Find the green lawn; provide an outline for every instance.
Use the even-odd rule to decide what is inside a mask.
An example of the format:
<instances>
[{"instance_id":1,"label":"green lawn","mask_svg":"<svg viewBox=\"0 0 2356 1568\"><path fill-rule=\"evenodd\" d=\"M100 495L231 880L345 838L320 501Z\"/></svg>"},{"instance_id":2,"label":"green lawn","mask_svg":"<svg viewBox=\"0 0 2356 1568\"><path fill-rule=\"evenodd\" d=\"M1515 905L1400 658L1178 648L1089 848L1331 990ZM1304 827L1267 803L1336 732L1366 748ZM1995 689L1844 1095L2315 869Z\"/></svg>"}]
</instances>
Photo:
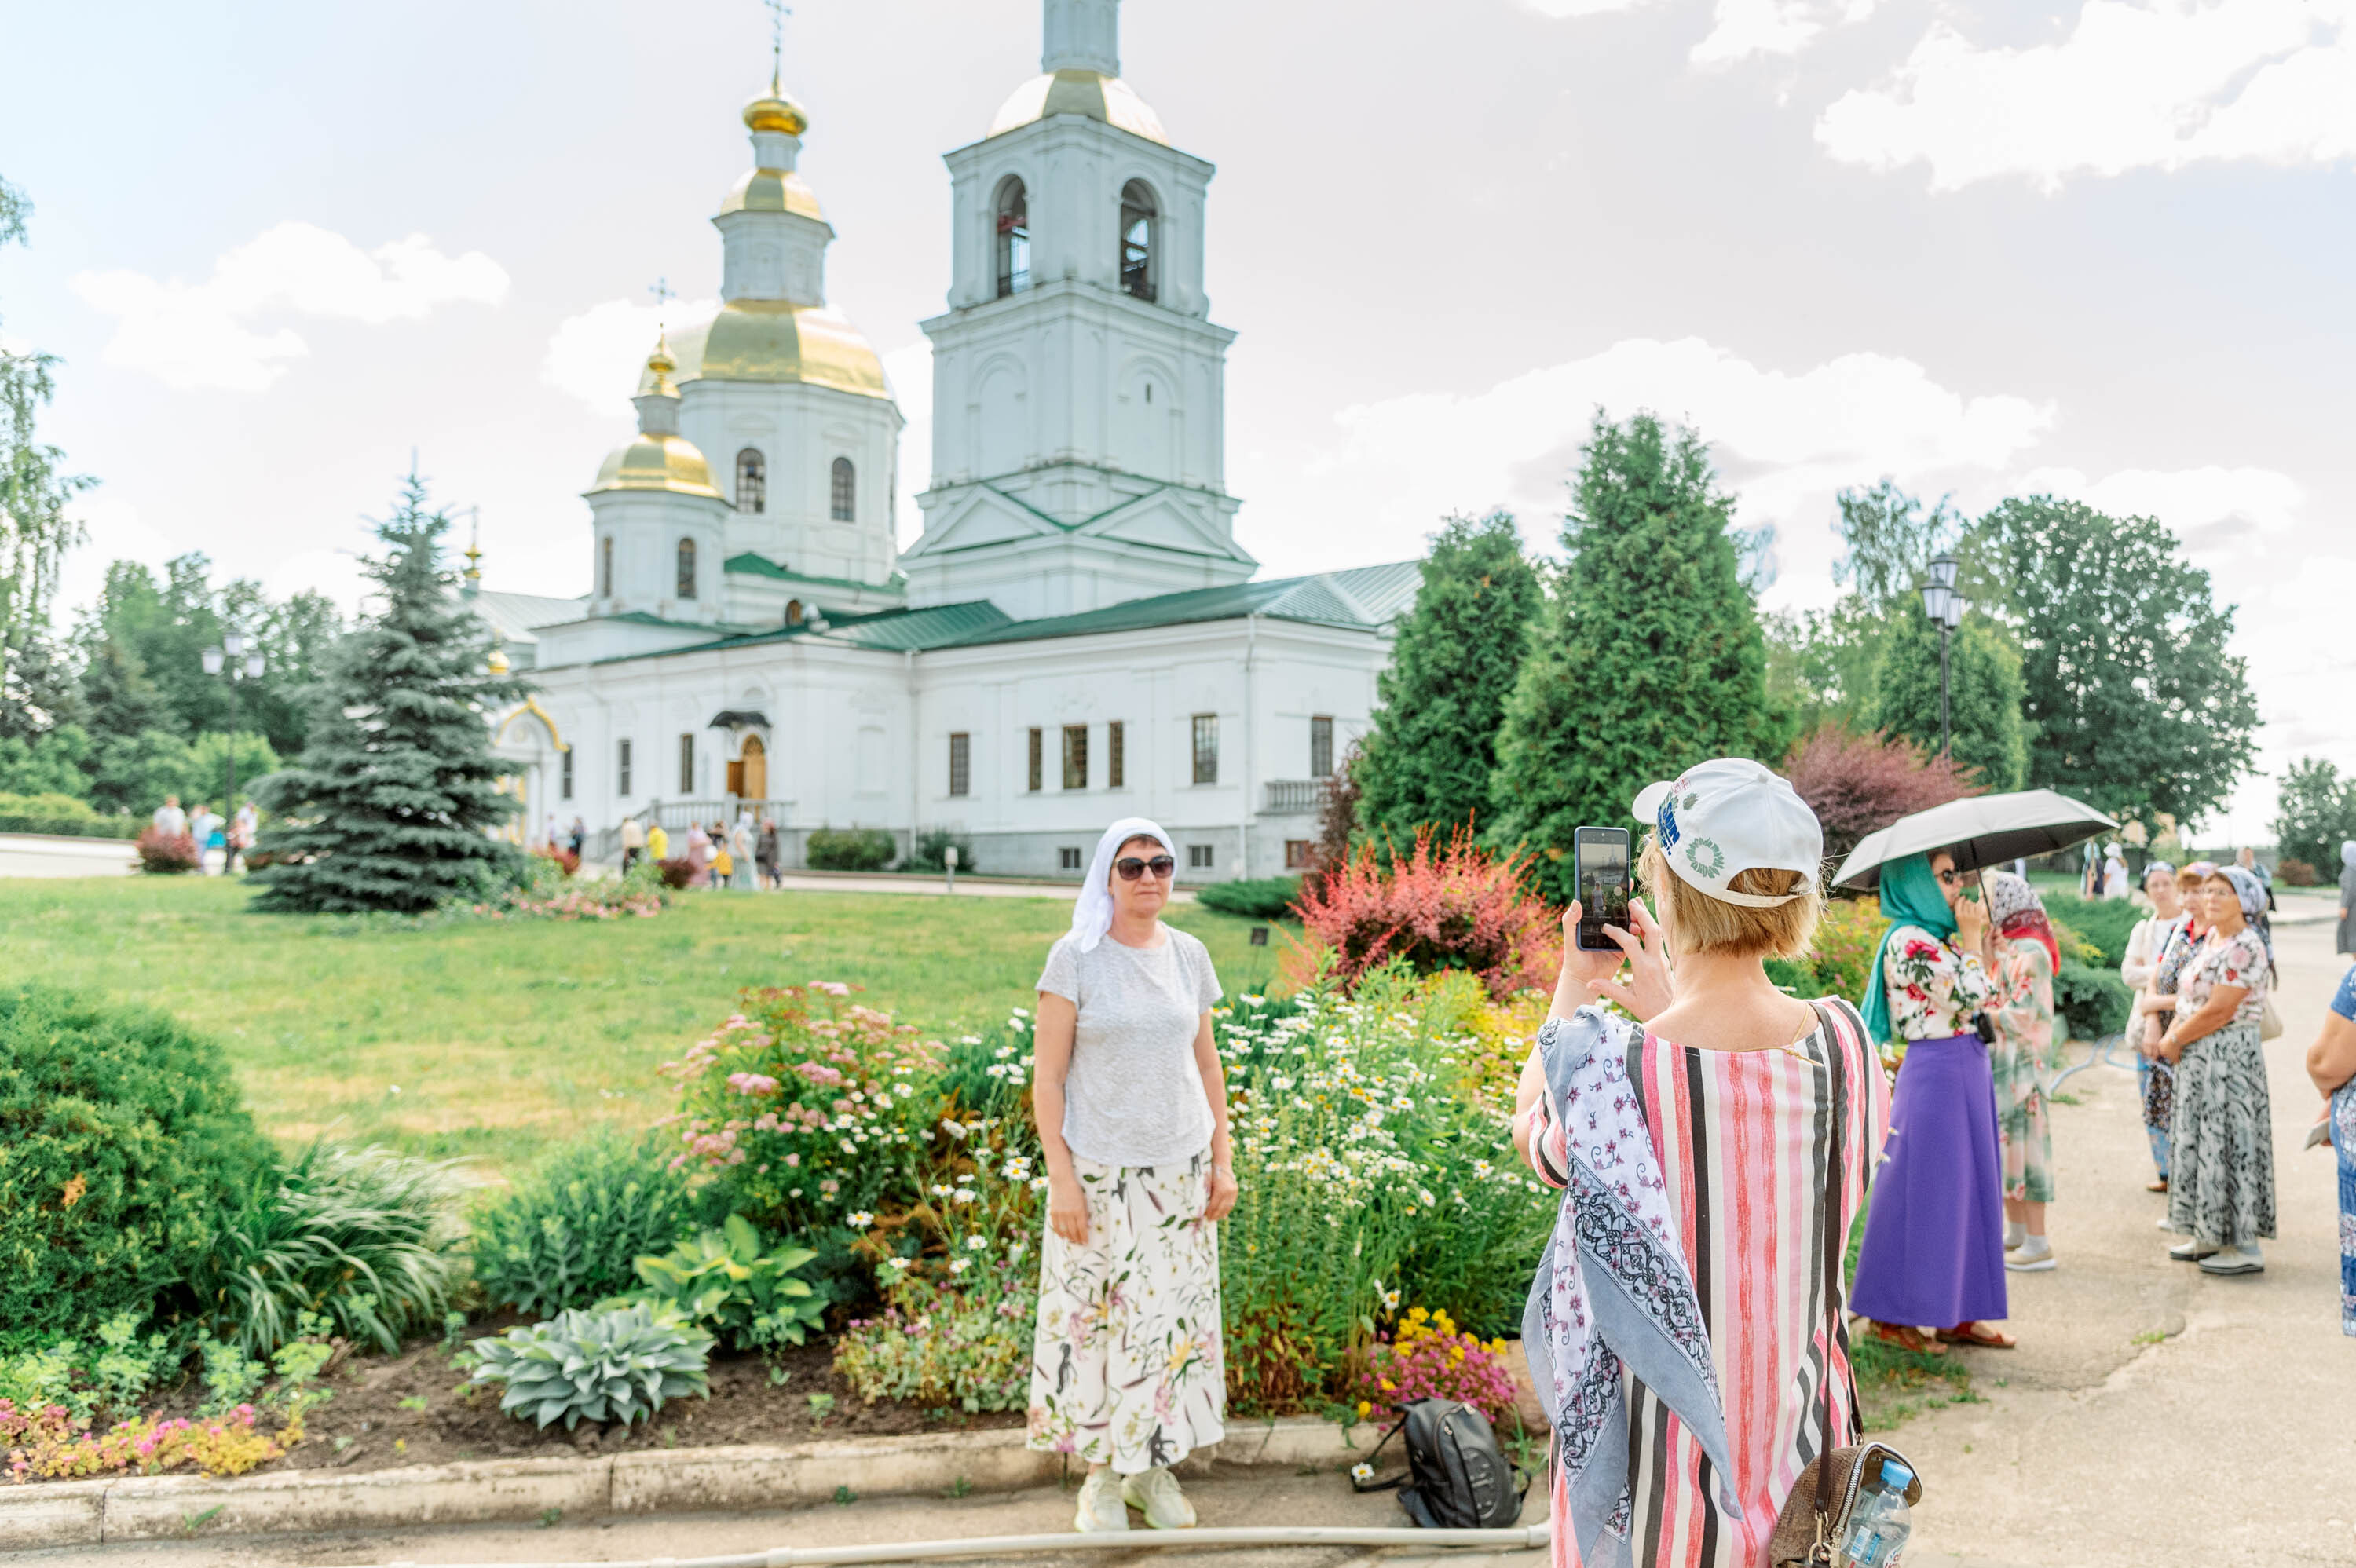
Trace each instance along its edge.
<instances>
[{"instance_id":1,"label":"green lawn","mask_svg":"<svg viewBox=\"0 0 2356 1568\"><path fill-rule=\"evenodd\" d=\"M360 921L246 913L247 887L216 879L0 880L0 977L44 980L151 1003L223 1040L256 1116L278 1137L297 1141L323 1132L429 1154L474 1157L492 1169L526 1162L546 1144L600 1120L640 1125L673 1108L669 1086L655 1071L729 1012L740 987L830 979L865 987L865 1001L933 1031L969 1031L1027 1003L1047 945L1069 923L1062 900L832 893L687 893L662 917L600 923L449 923L409 930ZM1280 948L1248 946L1249 922L1187 904L1171 921L1205 940L1230 994L1272 982Z\"/></svg>"}]
</instances>

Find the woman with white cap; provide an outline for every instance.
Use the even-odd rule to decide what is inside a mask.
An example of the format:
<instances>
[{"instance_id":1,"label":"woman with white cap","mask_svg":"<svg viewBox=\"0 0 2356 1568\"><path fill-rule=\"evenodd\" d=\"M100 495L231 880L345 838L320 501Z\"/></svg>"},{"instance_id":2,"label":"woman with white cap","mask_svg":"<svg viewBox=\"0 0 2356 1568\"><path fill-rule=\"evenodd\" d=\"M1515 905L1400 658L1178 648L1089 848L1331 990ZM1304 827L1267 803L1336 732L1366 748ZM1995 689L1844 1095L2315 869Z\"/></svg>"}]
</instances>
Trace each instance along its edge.
<instances>
[{"instance_id":1,"label":"woman with white cap","mask_svg":"<svg viewBox=\"0 0 2356 1568\"><path fill-rule=\"evenodd\" d=\"M1821 912L1822 828L1788 784L1754 761L1719 758L1643 791L1632 811L1655 825L1639 862L1658 918L1631 900L1633 934L1613 931L1608 954L1577 948L1578 903L1565 912L1566 954L1552 1008L1522 1077L1513 1136L1535 1171L1566 1194L1524 1318L1524 1347L1558 1438L1550 1483L1555 1563L1679 1564L1679 1568L1747 1568L1765 1562L1780 1510L1821 1445L1852 1443L1858 1429L1854 1377L1841 1320L1839 1256L1888 1127L1888 1086L1855 1009L1835 997L1810 1004L1782 993L1764 972L1763 959L1804 955ZM1607 997L1641 1021L1634 1026L1597 1004Z\"/></svg>"},{"instance_id":2,"label":"woman with white cap","mask_svg":"<svg viewBox=\"0 0 2356 1568\"><path fill-rule=\"evenodd\" d=\"M1125 1530L1132 1505L1153 1529L1192 1526L1195 1515L1170 1470L1190 1452L1224 1437L1224 1362L1216 1226L1237 1200L1224 1082L1209 1011L1222 993L1203 943L1159 921L1174 880L1175 851L1167 833L1148 819L1125 818L1101 837L1068 932L1054 944L1038 984L1033 1104L1050 1189L1028 1406L1029 1446L1087 1460L1076 1525L1082 1531Z\"/></svg>"}]
</instances>

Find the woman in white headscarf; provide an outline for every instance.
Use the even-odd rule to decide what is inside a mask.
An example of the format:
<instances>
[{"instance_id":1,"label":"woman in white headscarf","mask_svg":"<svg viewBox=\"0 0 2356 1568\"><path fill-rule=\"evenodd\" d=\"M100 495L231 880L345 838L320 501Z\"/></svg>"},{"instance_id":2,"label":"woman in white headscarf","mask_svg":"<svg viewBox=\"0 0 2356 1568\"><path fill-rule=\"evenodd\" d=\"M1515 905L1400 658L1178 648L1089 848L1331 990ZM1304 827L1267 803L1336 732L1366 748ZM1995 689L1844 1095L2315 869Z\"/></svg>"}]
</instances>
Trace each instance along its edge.
<instances>
[{"instance_id":1,"label":"woman in white headscarf","mask_svg":"<svg viewBox=\"0 0 2356 1568\"><path fill-rule=\"evenodd\" d=\"M1203 943L1159 921L1174 882L1175 846L1155 823L1130 817L1113 824L1099 841L1068 933L1055 944L1038 984L1033 1102L1050 1193L1028 1406L1029 1446L1087 1460L1076 1525L1083 1531L1125 1530L1132 1505L1153 1529L1191 1526L1195 1517L1170 1469L1190 1452L1224 1437L1224 1362L1216 1226L1236 1202L1226 1091L1209 1011L1222 993Z\"/></svg>"},{"instance_id":2,"label":"woman in white headscarf","mask_svg":"<svg viewBox=\"0 0 2356 1568\"><path fill-rule=\"evenodd\" d=\"M2336 933L2335 953L2343 955L2356 955L2356 839L2343 841L2340 849L2342 869L2339 880L2340 894L2339 919Z\"/></svg>"}]
</instances>

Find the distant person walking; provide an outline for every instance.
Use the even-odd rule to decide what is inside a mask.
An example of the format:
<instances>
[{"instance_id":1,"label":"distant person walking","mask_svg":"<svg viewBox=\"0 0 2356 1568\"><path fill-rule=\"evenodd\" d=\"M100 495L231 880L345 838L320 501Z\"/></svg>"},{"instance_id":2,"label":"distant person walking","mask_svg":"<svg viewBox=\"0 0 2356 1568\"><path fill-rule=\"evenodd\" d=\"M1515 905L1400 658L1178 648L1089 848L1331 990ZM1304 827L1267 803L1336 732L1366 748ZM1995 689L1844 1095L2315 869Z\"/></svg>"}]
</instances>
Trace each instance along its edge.
<instances>
[{"instance_id":1,"label":"distant person walking","mask_svg":"<svg viewBox=\"0 0 2356 1568\"><path fill-rule=\"evenodd\" d=\"M1079 1531L1126 1531L1131 1505L1156 1529L1191 1527L1196 1517L1170 1467L1224 1436L1225 1391L1217 1226L1237 1199L1223 1072L1209 1012L1222 993L1207 951L1198 938L1160 922L1175 878L1175 848L1160 826L1134 816L1115 822L1100 838L1066 933L1052 946L1037 987L1033 1102L1049 1193L1028 1401L1028 1446L1076 1456L1089 1467L1076 1502Z\"/></svg>"},{"instance_id":2,"label":"distant person walking","mask_svg":"<svg viewBox=\"0 0 2356 1568\"><path fill-rule=\"evenodd\" d=\"M741 890L755 889L755 837L749 812L740 812L730 835L730 846L733 867L732 885Z\"/></svg>"},{"instance_id":3,"label":"distant person walking","mask_svg":"<svg viewBox=\"0 0 2356 1568\"><path fill-rule=\"evenodd\" d=\"M2341 955L2356 955L2356 839L2343 841L2340 849L2342 869L2339 878L2340 898L2339 917L2335 939L2335 952Z\"/></svg>"},{"instance_id":4,"label":"distant person walking","mask_svg":"<svg viewBox=\"0 0 2356 1568\"><path fill-rule=\"evenodd\" d=\"M2342 1333L2356 1338L2356 966L2345 973L2329 1006L2318 1039L2308 1051L2305 1064L2312 1083L2325 1098L2324 1115L2337 1163L2337 1197L2340 1249L2340 1312Z\"/></svg>"},{"instance_id":5,"label":"distant person walking","mask_svg":"<svg viewBox=\"0 0 2356 1568\"><path fill-rule=\"evenodd\" d=\"M1870 976L1863 1014L1869 1038L1906 1042L1891 1108L1889 1156L1874 1180L1851 1304L1880 1339L1915 1351L1938 1351L1919 1328L1933 1326L1940 1340L2010 1349L2017 1340L1989 1324L2008 1315L2005 1262L2004 1172L1989 1046L1976 1021L1998 996L1993 934L1974 874L1959 870L1949 850L1908 856L1881 867L1879 898L1890 923Z\"/></svg>"},{"instance_id":6,"label":"distant person walking","mask_svg":"<svg viewBox=\"0 0 2356 1568\"><path fill-rule=\"evenodd\" d=\"M686 858L690 865L690 885L697 886L705 884L714 857L714 852L711 836L701 823L691 821L689 827L686 844Z\"/></svg>"},{"instance_id":7,"label":"distant person walking","mask_svg":"<svg viewBox=\"0 0 2356 1568\"><path fill-rule=\"evenodd\" d=\"M2115 842L2106 847L2102 876L2101 897L2106 900L2126 899L2130 894L2130 877L2122 848Z\"/></svg>"},{"instance_id":8,"label":"distant person walking","mask_svg":"<svg viewBox=\"0 0 2356 1568\"><path fill-rule=\"evenodd\" d=\"M779 837L775 822L765 816L760 822L755 848L755 862L762 888L772 891L779 887Z\"/></svg>"},{"instance_id":9,"label":"distant person walking","mask_svg":"<svg viewBox=\"0 0 2356 1568\"><path fill-rule=\"evenodd\" d=\"M198 804L190 818L189 831L198 850L199 871L209 869L209 856L216 848L225 850L224 821L208 805ZM225 863L220 874L226 874Z\"/></svg>"},{"instance_id":10,"label":"distant person walking","mask_svg":"<svg viewBox=\"0 0 2356 1568\"><path fill-rule=\"evenodd\" d=\"M2157 1040L2165 1022L2159 1009L2147 1005L2160 959L2183 923L2183 899L2176 869L2168 862L2155 859L2146 867L2143 889L2155 912L2132 927L2120 967L2121 978L2136 993L2126 1032L2136 1055L2139 1098L2156 1174L2147 1189L2165 1193L2169 1172L2168 1117L2170 1102L2164 1099L2158 1115L2154 1115L2154 1075L2169 1075L2172 1070L2156 1060ZM2168 1012L2172 1012L2173 985L2171 977Z\"/></svg>"},{"instance_id":11,"label":"distant person walking","mask_svg":"<svg viewBox=\"0 0 2356 1568\"><path fill-rule=\"evenodd\" d=\"M2053 989L2059 968L2058 942L2037 893L2024 879L2002 870L1983 875L1995 925L1997 990L1991 1011L1997 1040L1990 1054L2004 1162L2005 1266L2013 1273L2053 1270L2057 1264L2046 1232L2046 1207L2054 1198L2051 1139L2044 1086L2053 1063L2055 1014Z\"/></svg>"},{"instance_id":12,"label":"distant person walking","mask_svg":"<svg viewBox=\"0 0 2356 1568\"><path fill-rule=\"evenodd\" d=\"M620 829L620 841L622 848L622 869L626 874L648 847L648 838L646 827L636 816L624 817Z\"/></svg>"},{"instance_id":13,"label":"distant person walking","mask_svg":"<svg viewBox=\"0 0 2356 1568\"><path fill-rule=\"evenodd\" d=\"M569 831L566 847L577 861L584 855L586 835L584 819L577 814Z\"/></svg>"},{"instance_id":14,"label":"distant person walking","mask_svg":"<svg viewBox=\"0 0 2356 1568\"><path fill-rule=\"evenodd\" d=\"M669 859L669 835L657 819L648 825L646 831L646 849L648 858L659 865Z\"/></svg>"},{"instance_id":15,"label":"distant person walking","mask_svg":"<svg viewBox=\"0 0 2356 1568\"><path fill-rule=\"evenodd\" d=\"M2199 894L2209 933L2182 973L2176 1018L2160 1038L2160 1051L2177 1069L2168 1229L2188 1239L2168 1252L2172 1259L2198 1263L2205 1273L2226 1276L2263 1272L2261 1241L2276 1234L2276 1197L2267 1081L2259 1028L2272 978L2272 957L2263 929L2266 891L2251 871L2235 866L2204 882Z\"/></svg>"},{"instance_id":16,"label":"distant person walking","mask_svg":"<svg viewBox=\"0 0 2356 1568\"><path fill-rule=\"evenodd\" d=\"M224 862L224 873L231 869L239 858L251 850L258 837L258 813L253 803L248 801L239 806L233 816L228 837L228 854Z\"/></svg>"},{"instance_id":17,"label":"distant person walking","mask_svg":"<svg viewBox=\"0 0 2356 1568\"><path fill-rule=\"evenodd\" d=\"M188 819L182 808L177 795L167 795L166 802L153 813L152 826L159 835L168 837L177 837L188 835Z\"/></svg>"}]
</instances>

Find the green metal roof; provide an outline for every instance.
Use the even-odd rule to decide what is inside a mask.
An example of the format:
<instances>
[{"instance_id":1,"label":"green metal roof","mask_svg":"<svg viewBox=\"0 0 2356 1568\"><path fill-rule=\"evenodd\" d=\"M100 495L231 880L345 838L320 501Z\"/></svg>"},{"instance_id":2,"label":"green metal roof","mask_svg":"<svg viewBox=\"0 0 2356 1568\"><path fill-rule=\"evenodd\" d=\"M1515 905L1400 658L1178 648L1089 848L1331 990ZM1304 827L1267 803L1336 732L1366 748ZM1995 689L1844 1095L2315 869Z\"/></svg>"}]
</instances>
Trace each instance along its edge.
<instances>
[{"instance_id":1,"label":"green metal roof","mask_svg":"<svg viewBox=\"0 0 2356 1568\"><path fill-rule=\"evenodd\" d=\"M779 563L755 552L745 551L726 559L723 564L723 571L734 574L757 576L776 581L873 592L888 591L905 582L905 575L895 570L887 582L881 584L835 577L798 573Z\"/></svg>"},{"instance_id":2,"label":"green metal roof","mask_svg":"<svg viewBox=\"0 0 2356 1568\"><path fill-rule=\"evenodd\" d=\"M1419 583L1420 562L1408 561L1328 573L1156 595L1069 615L1012 622L978 631L949 645L969 645L1139 630L1258 615L1266 618L1366 629L1388 624L1406 609Z\"/></svg>"}]
</instances>

